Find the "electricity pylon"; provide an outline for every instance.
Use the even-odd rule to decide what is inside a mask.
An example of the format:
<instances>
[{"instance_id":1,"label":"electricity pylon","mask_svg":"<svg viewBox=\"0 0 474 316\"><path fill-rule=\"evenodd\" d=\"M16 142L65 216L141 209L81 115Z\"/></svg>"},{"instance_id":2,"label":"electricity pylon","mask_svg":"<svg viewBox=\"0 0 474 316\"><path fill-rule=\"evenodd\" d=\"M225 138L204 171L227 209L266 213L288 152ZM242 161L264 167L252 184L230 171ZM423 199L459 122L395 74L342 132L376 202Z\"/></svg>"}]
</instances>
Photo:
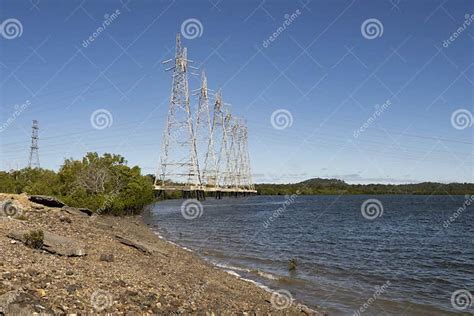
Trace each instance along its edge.
<instances>
[{"instance_id":1,"label":"electricity pylon","mask_svg":"<svg viewBox=\"0 0 474 316\"><path fill-rule=\"evenodd\" d=\"M211 170L216 176L216 187L223 187L225 183L223 174L225 173L227 158L228 150L227 133L226 126L227 128L226 118L227 116L222 99L222 94L220 90L215 94L215 99L212 123L212 127L211 128L213 137L216 141L216 145L214 149L217 154L217 160L215 164L215 168L216 169L212 170L213 166L209 163L208 167L212 169Z\"/></svg>"},{"instance_id":2,"label":"electricity pylon","mask_svg":"<svg viewBox=\"0 0 474 316\"><path fill-rule=\"evenodd\" d=\"M231 155L232 149L232 123L233 119L232 115L228 109L226 109L226 113L223 117L223 132L221 152L222 172L221 171L222 186L229 189L232 185L232 170L231 163L232 165L231 159L232 159Z\"/></svg>"},{"instance_id":3,"label":"electricity pylon","mask_svg":"<svg viewBox=\"0 0 474 316\"><path fill-rule=\"evenodd\" d=\"M213 122L211 122L211 116L209 106L209 99L208 94L207 79L204 72L202 72L201 81L201 87L199 93L199 102L196 117L196 134L198 158L198 165L200 166L201 174L201 182L204 187L217 187L218 183L217 157L216 156L213 132Z\"/></svg>"},{"instance_id":4,"label":"electricity pylon","mask_svg":"<svg viewBox=\"0 0 474 316\"><path fill-rule=\"evenodd\" d=\"M180 34L177 34L176 41L176 51L173 66L166 70L173 70L172 81L172 89L169 108L163 142L159 168L156 175L155 185L162 186L172 186L185 189L200 186L201 184L197 155L196 143L190 106L188 79L187 71L188 67L187 50L181 44ZM163 62L164 63L171 62L173 59Z\"/></svg>"},{"instance_id":5,"label":"electricity pylon","mask_svg":"<svg viewBox=\"0 0 474 316\"><path fill-rule=\"evenodd\" d=\"M232 117L229 127L229 134L230 138L229 145L229 153L227 162L226 179L226 184L230 187L237 189L239 188L240 155L241 145L240 123L238 117Z\"/></svg>"},{"instance_id":6,"label":"electricity pylon","mask_svg":"<svg viewBox=\"0 0 474 316\"><path fill-rule=\"evenodd\" d=\"M255 189L251 173L250 158L248 147L248 130L245 121L242 121L241 131L242 135L241 146L241 165L240 163L241 169L241 185L244 189L251 190Z\"/></svg>"},{"instance_id":7,"label":"electricity pylon","mask_svg":"<svg viewBox=\"0 0 474 316\"><path fill-rule=\"evenodd\" d=\"M28 167L31 168L40 168L39 155L38 136L38 132L39 128L37 120L33 120L32 127L31 143Z\"/></svg>"}]
</instances>

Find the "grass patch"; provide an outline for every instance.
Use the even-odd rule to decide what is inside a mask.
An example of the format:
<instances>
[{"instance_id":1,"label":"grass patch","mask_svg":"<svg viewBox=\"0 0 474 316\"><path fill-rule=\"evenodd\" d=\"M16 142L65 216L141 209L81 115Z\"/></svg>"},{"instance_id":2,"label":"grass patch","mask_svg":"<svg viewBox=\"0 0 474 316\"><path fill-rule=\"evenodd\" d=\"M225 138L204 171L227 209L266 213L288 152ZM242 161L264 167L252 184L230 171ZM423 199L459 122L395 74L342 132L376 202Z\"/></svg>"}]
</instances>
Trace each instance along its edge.
<instances>
[{"instance_id":1,"label":"grass patch","mask_svg":"<svg viewBox=\"0 0 474 316\"><path fill-rule=\"evenodd\" d=\"M44 234L42 230L32 230L29 232L24 234L25 242L25 244L30 247L35 249L39 249L43 247L44 241Z\"/></svg>"}]
</instances>

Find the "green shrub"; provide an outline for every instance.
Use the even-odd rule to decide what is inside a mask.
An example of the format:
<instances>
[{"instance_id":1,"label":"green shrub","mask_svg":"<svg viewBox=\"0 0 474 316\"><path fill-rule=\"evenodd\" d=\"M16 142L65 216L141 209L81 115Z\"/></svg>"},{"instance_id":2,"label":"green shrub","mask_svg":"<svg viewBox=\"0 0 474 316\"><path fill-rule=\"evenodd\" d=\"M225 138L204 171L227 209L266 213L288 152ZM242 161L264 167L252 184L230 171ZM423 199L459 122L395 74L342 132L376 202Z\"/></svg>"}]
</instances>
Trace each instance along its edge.
<instances>
[{"instance_id":1,"label":"green shrub","mask_svg":"<svg viewBox=\"0 0 474 316\"><path fill-rule=\"evenodd\" d=\"M25 244L30 247L35 249L39 249L43 247L44 239L44 234L42 230L32 230L28 233L25 233L24 237L25 239Z\"/></svg>"},{"instance_id":2,"label":"green shrub","mask_svg":"<svg viewBox=\"0 0 474 316\"><path fill-rule=\"evenodd\" d=\"M0 172L0 192L11 193L20 193L48 195L57 197L70 206L88 208L101 214L125 215L138 213L148 204L154 200L153 177L141 175L141 170L138 166L128 167L125 159L119 155L105 153L102 157L95 153L88 153L80 160L66 159L58 172L38 168L34 169L26 168L18 171L6 172Z\"/></svg>"}]
</instances>

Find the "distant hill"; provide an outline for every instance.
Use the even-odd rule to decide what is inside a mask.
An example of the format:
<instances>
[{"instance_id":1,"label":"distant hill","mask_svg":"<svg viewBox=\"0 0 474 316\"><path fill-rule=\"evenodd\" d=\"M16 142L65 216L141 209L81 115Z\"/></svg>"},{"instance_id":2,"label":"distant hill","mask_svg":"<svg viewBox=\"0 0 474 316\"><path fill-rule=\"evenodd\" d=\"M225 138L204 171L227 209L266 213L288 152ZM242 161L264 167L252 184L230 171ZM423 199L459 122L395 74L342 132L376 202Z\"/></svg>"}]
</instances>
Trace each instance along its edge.
<instances>
[{"instance_id":1,"label":"distant hill","mask_svg":"<svg viewBox=\"0 0 474 316\"><path fill-rule=\"evenodd\" d=\"M446 194L457 195L474 194L474 183L455 183L445 184L433 182L426 182L415 184L369 184L365 185L359 184L347 184L344 180L334 179L313 178L298 183L282 184L257 184L256 187L259 195L285 195L297 193L305 195L340 194L399 194L436 195L448 195Z\"/></svg>"},{"instance_id":2,"label":"distant hill","mask_svg":"<svg viewBox=\"0 0 474 316\"><path fill-rule=\"evenodd\" d=\"M331 186L338 187L345 187L349 185L345 182L345 181L337 179L331 179L317 178L313 178L297 183L299 185L313 187L333 187Z\"/></svg>"}]
</instances>

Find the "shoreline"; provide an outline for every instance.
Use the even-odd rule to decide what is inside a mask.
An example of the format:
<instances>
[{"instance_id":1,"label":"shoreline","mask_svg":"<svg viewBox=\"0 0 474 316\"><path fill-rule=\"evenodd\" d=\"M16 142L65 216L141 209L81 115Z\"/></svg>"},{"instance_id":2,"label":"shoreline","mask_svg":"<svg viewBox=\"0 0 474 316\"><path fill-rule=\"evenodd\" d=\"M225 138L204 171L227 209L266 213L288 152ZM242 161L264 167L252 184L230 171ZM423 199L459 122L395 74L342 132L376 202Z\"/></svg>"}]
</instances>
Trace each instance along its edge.
<instances>
[{"instance_id":1,"label":"shoreline","mask_svg":"<svg viewBox=\"0 0 474 316\"><path fill-rule=\"evenodd\" d=\"M159 231L158 225L150 220L150 213L154 205L161 201L157 201L144 208L143 212L138 216L146 227L160 239L170 244L194 255L204 263L210 266L210 268L217 269L223 271L239 280L246 282L270 294L278 293L279 292L255 280L246 278L234 270L241 271L251 272L252 270L245 268L240 268L223 264L216 262L214 262L209 258L195 251L166 238ZM300 303L296 299L292 299L292 305L294 305L298 308L305 311L301 314L324 315L328 315L326 312L318 311L318 308L310 307L304 304ZM261 271L256 270L260 276ZM158 227L157 231L152 227ZM289 293L287 289L280 289L288 292ZM284 311L284 309L279 311Z\"/></svg>"},{"instance_id":2,"label":"shoreline","mask_svg":"<svg viewBox=\"0 0 474 316\"><path fill-rule=\"evenodd\" d=\"M25 313L30 314L35 312L48 314L73 313L126 313L161 314L166 313L201 314L211 313L224 314L247 313L261 315L324 315L294 301L285 301L283 297L275 296L254 284L237 277L201 258L197 254L159 236L144 221L141 215L126 217L99 216L83 214L78 209L49 207L28 201L27 195L0 194L0 202L11 201L21 209L21 218L0 217L0 251L2 258L0 265L0 312L7 314ZM45 232L45 245L40 249L33 249L23 244L21 232L39 230ZM55 237L70 242L60 244L59 250L54 248Z\"/></svg>"},{"instance_id":3,"label":"shoreline","mask_svg":"<svg viewBox=\"0 0 474 316\"><path fill-rule=\"evenodd\" d=\"M232 266L227 266L223 264L215 262L191 249L188 248L173 241L167 239L158 232L149 227L152 232L157 235L157 237L166 242L172 245L190 253L194 254L198 259L211 266L211 268L215 268L225 272L234 277L245 282L252 284L258 288L263 290L271 294L278 292L273 290L269 287L257 281L250 279L245 278L237 272L233 270L251 272L252 270L245 268L240 268ZM297 302L297 300L293 300L293 304L300 306L304 306L305 310L310 310L316 313L316 310L303 304Z\"/></svg>"}]
</instances>

